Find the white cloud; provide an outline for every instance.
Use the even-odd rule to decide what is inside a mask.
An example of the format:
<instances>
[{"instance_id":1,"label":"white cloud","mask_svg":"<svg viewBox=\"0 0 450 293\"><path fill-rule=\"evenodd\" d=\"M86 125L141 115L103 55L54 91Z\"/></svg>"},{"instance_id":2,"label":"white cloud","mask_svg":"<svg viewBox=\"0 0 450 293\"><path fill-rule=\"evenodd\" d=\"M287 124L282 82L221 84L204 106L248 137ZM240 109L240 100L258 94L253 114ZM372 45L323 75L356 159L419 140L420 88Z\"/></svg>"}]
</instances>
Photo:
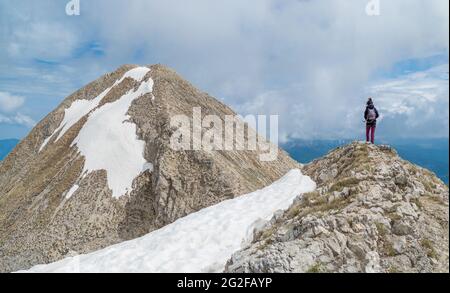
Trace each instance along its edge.
<instances>
[{"instance_id":1,"label":"white cloud","mask_svg":"<svg viewBox=\"0 0 450 293\"><path fill-rule=\"evenodd\" d=\"M319 137L345 137L359 135L361 109L364 105L366 89L375 82L372 78L374 72L384 68L387 72L390 66L402 60L449 53L449 2L442 0L382 0L381 17L370 17L365 14L366 0L317 0L313 1L241 0L214 1L206 0L135 0L131 1L111 0L81 1L81 17L69 17L65 15L65 3L59 4L54 1L1 1L0 8L0 76L26 77L29 85L18 92L23 82L7 81L0 90L18 93L27 97L33 93L43 93L55 99L54 107L70 89L75 89L90 81L106 70L112 70L124 63L161 63L171 66L198 87L220 98L244 114L251 112L281 114L280 126L284 136ZM74 49L94 39L107 53L101 58L86 56L70 59ZM25 62L34 58L60 59L65 68L59 66L43 71ZM389 107L398 111L411 111L411 105L391 98ZM423 123L429 128L449 128L431 121L419 119L417 123ZM398 135L408 128L404 119L391 135ZM434 112L445 117L445 110L434 108ZM432 107L441 107L441 104L432 102Z\"/></svg>"},{"instance_id":2,"label":"white cloud","mask_svg":"<svg viewBox=\"0 0 450 293\"><path fill-rule=\"evenodd\" d=\"M16 113L15 115L10 116L6 116L0 113L0 124L2 123L9 124L22 125L28 127L33 127L36 123L32 118L26 115L20 113Z\"/></svg>"},{"instance_id":3,"label":"white cloud","mask_svg":"<svg viewBox=\"0 0 450 293\"><path fill-rule=\"evenodd\" d=\"M15 123L22 125L28 126L29 127L33 127L36 123L32 118L27 115L21 114L22 113L17 113L14 117L13 119Z\"/></svg>"},{"instance_id":4,"label":"white cloud","mask_svg":"<svg viewBox=\"0 0 450 293\"><path fill-rule=\"evenodd\" d=\"M72 53L78 44L77 36L73 33L72 29L65 26L61 23L54 22L38 21L17 27L13 32L9 40L7 48L9 55L15 58L26 59L26 58L47 60L50 61L57 60L71 56Z\"/></svg>"},{"instance_id":5,"label":"white cloud","mask_svg":"<svg viewBox=\"0 0 450 293\"><path fill-rule=\"evenodd\" d=\"M24 105L25 101L24 97L13 95L7 92L0 92L0 124L9 124L20 125L28 127L33 127L36 123L32 118L27 115L21 113L20 110L23 105Z\"/></svg>"},{"instance_id":6,"label":"white cloud","mask_svg":"<svg viewBox=\"0 0 450 293\"><path fill-rule=\"evenodd\" d=\"M11 112L17 109L23 105L25 100L23 97L13 95L7 92L1 92L0 90L0 111L5 112Z\"/></svg>"},{"instance_id":7,"label":"white cloud","mask_svg":"<svg viewBox=\"0 0 450 293\"><path fill-rule=\"evenodd\" d=\"M391 80L379 83L369 87L367 91L368 95L373 95L380 111L383 113L383 129L387 134L402 137L437 137L448 136L449 126L449 64L437 66L423 72L413 73Z\"/></svg>"},{"instance_id":8,"label":"white cloud","mask_svg":"<svg viewBox=\"0 0 450 293\"><path fill-rule=\"evenodd\" d=\"M127 5L126 11L122 2L105 0L85 5L84 12L87 19L99 29L101 41L114 59L121 59L124 55L131 54L136 47L140 47L152 63L164 63L172 66L195 84L230 104L243 114L252 113L280 114L283 135L307 137L353 137L358 135L362 118L353 116L354 111L362 111L366 97L363 95L368 85L373 83L371 76L375 71L388 68L397 62L412 58L421 58L448 51L448 1L434 0L406 0L382 1L381 17L370 17L365 14L366 0L304 1L276 1L268 0L248 1L232 0L219 3L212 1L182 1L170 0L162 2L137 0ZM117 17L98 17L98 13L108 16L113 15Z\"/></svg>"}]
</instances>

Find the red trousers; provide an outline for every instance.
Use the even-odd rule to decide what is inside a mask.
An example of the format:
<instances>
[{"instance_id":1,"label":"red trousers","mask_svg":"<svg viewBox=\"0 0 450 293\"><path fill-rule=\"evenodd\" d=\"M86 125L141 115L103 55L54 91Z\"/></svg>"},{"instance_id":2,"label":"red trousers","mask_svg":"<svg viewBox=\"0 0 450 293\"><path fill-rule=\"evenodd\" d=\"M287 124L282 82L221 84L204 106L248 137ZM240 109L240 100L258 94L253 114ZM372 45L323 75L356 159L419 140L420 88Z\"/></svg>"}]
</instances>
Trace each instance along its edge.
<instances>
[{"instance_id":1,"label":"red trousers","mask_svg":"<svg viewBox=\"0 0 450 293\"><path fill-rule=\"evenodd\" d=\"M373 145L375 140L375 135L376 125L366 125L366 141L368 142L370 141Z\"/></svg>"}]
</instances>

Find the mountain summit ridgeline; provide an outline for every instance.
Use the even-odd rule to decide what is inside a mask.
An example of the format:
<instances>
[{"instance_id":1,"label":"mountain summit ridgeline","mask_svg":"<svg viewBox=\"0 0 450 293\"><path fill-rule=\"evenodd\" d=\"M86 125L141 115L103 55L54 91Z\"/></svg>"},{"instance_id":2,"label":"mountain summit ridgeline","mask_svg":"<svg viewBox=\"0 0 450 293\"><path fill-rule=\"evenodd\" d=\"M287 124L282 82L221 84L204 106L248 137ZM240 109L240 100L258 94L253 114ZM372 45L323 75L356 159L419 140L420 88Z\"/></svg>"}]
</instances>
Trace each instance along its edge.
<instances>
[{"instance_id":1,"label":"mountain summit ridgeline","mask_svg":"<svg viewBox=\"0 0 450 293\"><path fill-rule=\"evenodd\" d=\"M447 186L431 172L402 159L397 154L395 150L388 146L378 146L356 142L337 149L305 166L303 172L311 177L318 185L315 191L304 195L284 213L278 215L263 229L258 232L252 244L232 256L227 265L227 271L260 273L271 272L375 272L385 273L406 272L449 272L449 191Z\"/></svg>"},{"instance_id":2,"label":"mountain summit ridgeline","mask_svg":"<svg viewBox=\"0 0 450 293\"><path fill-rule=\"evenodd\" d=\"M209 95L198 90L172 70L160 65L145 66L126 65L92 82L69 96L31 131L0 164L0 272L27 270L38 272L175 272L245 272L254 273L277 272L449 272L449 188L431 172L401 159L393 148L357 142L335 149L325 156L306 165L299 164L276 146L278 156L272 161L260 160L264 149L245 150L173 149L172 138L178 129L171 123L173 117L186 116L193 131L207 132L196 124L196 118L217 117L223 121L236 114L228 107ZM258 135L246 124L245 142ZM72 265L75 258L78 268Z\"/></svg>"},{"instance_id":3,"label":"mountain summit ridgeline","mask_svg":"<svg viewBox=\"0 0 450 293\"><path fill-rule=\"evenodd\" d=\"M279 149L276 161L262 163L259 159L259 151L174 151L170 146L170 137L175 130L170 125L170 118L176 115L192 116L194 107L200 107L203 115L236 115L231 109L207 94L196 89L172 70L160 65L144 67L125 65L113 72L103 76L67 97L56 109L36 125L30 133L0 164L0 271L12 271L28 268L37 264L52 262L71 255L90 252L110 245L141 236L198 210L264 187L300 165Z\"/></svg>"}]
</instances>

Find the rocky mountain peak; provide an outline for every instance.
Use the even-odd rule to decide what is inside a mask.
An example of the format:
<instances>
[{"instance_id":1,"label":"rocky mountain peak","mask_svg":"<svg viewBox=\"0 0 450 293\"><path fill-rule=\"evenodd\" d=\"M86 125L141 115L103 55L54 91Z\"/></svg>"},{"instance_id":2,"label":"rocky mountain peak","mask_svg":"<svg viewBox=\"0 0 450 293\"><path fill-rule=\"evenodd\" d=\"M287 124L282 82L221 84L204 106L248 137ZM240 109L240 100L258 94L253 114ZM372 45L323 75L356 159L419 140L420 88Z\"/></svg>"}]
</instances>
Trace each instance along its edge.
<instances>
[{"instance_id":1,"label":"rocky mountain peak","mask_svg":"<svg viewBox=\"0 0 450 293\"><path fill-rule=\"evenodd\" d=\"M149 233L191 213L234 197L254 191L268 185L300 165L279 148L276 160L267 162L259 160L260 150L205 151L175 150L170 146L170 138L175 131L171 125L171 118L181 114L192 120L194 108L200 108L202 117L213 114L222 119L227 115L236 115L231 109L209 95L198 90L172 70L162 65L143 66L125 65L115 71L104 75L64 99L58 107L37 124L27 137L0 164L0 271L14 271L28 268L34 265L56 261L74 253L86 253ZM255 132L248 127L249 134Z\"/></svg>"},{"instance_id":2,"label":"rocky mountain peak","mask_svg":"<svg viewBox=\"0 0 450 293\"><path fill-rule=\"evenodd\" d=\"M292 170L297 179L286 183L294 194L288 194L289 202L275 202L281 206L289 206L293 198L299 197L286 212L278 212L268 224L256 231L250 244L233 255L227 264L226 271L239 272L449 272L448 187L429 171L402 160L392 148L356 142L337 149L305 166L299 164L277 147L278 156L272 161L261 160L261 150L176 150L171 145L171 138L176 130L171 123L173 116L184 115L192 126L196 109L201 109L200 118L214 115L224 121L226 116L235 116L234 111L208 94L200 91L172 70L161 65L143 66L125 65L92 82L68 97L35 127L0 164L0 272L7 272L27 269L39 264L51 263L73 255L85 254L145 235L153 240L152 232L168 226L183 217L242 195L248 194L267 186L263 194L283 198L283 190L273 190L270 185ZM313 179L307 190L317 185L315 191L301 195L296 182L303 182L303 173ZM247 141L256 132L247 126Z\"/></svg>"},{"instance_id":3,"label":"rocky mountain peak","mask_svg":"<svg viewBox=\"0 0 450 293\"><path fill-rule=\"evenodd\" d=\"M390 146L378 146L355 142L349 145L336 149L324 157L305 166L303 171L317 182L317 191L303 195L290 209L274 218L269 225L257 233L251 245L233 255L227 266L227 271L234 272L449 272L449 229L448 225L449 197L448 187L431 172L401 159Z\"/></svg>"}]
</instances>

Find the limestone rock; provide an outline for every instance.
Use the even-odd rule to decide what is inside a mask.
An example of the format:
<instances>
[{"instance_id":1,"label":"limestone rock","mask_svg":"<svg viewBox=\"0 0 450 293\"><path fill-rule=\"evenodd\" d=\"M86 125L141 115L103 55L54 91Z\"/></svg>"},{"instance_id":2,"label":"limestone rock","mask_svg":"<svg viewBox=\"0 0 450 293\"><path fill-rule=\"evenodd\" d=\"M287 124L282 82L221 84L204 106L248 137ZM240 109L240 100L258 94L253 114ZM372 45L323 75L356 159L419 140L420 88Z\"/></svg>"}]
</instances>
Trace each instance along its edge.
<instances>
[{"instance_id":1,"label":"limestone rock","mask_svg":"<svg viewBox=\"0 0 450 293\"><path fill-rule=\"evenodd\" d=\"M336 149L323 158L305 166L304 172L319 184L315 192L303 195L297 202L271 225L257 235L251 244L233 255L228 263L226 271L255 273L268 272L365 272L369 273L386 272L449 272L449 194L448 187L429 171L401 159L391 147L370 145L355 142L349 145ZM338 166L337 176L323 176L332 170L332 166Z\"/></svg>"},{"instance_id":2,"label":"limestone rock","mask_svg":"<svg viewBox=\"0 0 450 293\"><path fill-rule=\"evenodd\" d=\"M101 170L81 175L86 159L72 143L85 125L90 113L107 106L140 88L143 83L129 77L116 84L125 74L137 66L126 65L113 72L105 75L69 96L52 112L40 122L0 165L0 272L17 271L39 264L57 261L67 255L87 253L110 245L141 236L166 225L188 214L230 198L265 187L299 165L280 149L276 161L264 162L259 159L260 151L176 151L169 147L170 138L175 130L170 125L170 119L176 115L186 115L192 121L194 107L201 107L202 116L215 114L223 119L225 115L236 115L231 109L209 95L198 90L170 69L160 65L149 66L150 71L142 77L145 82L153 81L152 93L147 92L133 100L127 112L129 122L136 126L136 137L144 143L143 158L154 166L152 170L145 170L133 180L131 190L116 199L107 183L107 171ZM97 106L83 115L57 140L55 132L61 124L69 107L75 103L89 103L106 92Z\"/></svg>"}]
</instances>

